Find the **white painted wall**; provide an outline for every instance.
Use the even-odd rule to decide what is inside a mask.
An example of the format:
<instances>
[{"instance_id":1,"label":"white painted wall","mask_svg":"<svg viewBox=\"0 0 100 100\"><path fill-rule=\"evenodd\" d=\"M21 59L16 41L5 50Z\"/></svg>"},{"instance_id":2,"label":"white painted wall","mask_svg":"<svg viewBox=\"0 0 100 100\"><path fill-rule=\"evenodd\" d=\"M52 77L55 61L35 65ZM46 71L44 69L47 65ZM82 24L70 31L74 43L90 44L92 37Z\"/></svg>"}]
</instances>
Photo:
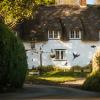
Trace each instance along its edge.
<instances>
[{"instance_id":1,"label":"white painted wall","mask_svg":"<svg viewBox=\"0 0 100 100\"><path fill-rule=\"evenodd\" d=\"M65 67L66 68L76 65L84 66L90 63L91 60L94 53L97 49L99 46L100 48L100 41L96 42L84 42L80 40L70 40L65 42L58 40L48 40L47 42L37 43L36 44L36 52L37 50L39 53L39 49L42 45L42 48L43 52L44 52L42 56L43 60L42 59L43 65L47 66L48 65L53 65L61 67ZM24 43L26 50L30 50L28 51L27 52L27 59L29 68L32 68L32 66L36 67L40 65L40 54L38 53L34 53L31 49L30 51L31 47L30 43ZM55 61L55 59L50 57L51 48L52 49L66 49L65 58L66 60L64 61ZM75 53L79 53L80 55L79 57L74 60L73 59L73 52ZM92 45L94 45L97 47L95 48L91 48ZM67 60L67 66L65 64Z\"/></svg>"}]
</instances>

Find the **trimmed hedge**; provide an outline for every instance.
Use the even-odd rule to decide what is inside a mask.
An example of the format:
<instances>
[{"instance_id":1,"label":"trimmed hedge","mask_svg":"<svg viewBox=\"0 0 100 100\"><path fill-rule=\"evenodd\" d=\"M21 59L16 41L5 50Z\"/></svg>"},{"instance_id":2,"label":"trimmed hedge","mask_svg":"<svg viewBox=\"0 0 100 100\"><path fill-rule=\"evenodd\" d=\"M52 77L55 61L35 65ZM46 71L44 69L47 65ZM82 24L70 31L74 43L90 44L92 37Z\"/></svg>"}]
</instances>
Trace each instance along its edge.
<instances>
[{"instance_id":1,"label":"trimmed hedge","mask_svg":"<svg viewBox=\"0 0 100 100\"><path fill-rule=\"evenodd\" d=\"M95 72L97 73L93 73L89 75L89 76L84 83L83 86L84 89L89 90L96 91L100 92L100 72Z\"/></svg>"},{"instance_id":2,"label":"trimmed hedge","mask_svg":"<svg viewBox=\"0 0 100 100\"><path fill-rule=\"evenodd\" d=\"M83 88L89 90L95 91L99 91L100 93L100 50L96 52L93 58L92 63L92 72L87 78L83 85Z\"/></svg>"},{"instance_id":3,"label":"trimmed hedge","mask_svg":"<svg viewBox=\"0 0 100 100\"><path fill-rule=\"evenodd\" d=\"M23 83L24 82L27 69L27 63L25 50L23 45L20 39L16 37L14 33L5 25L2 23L0 23L0 91L1 91L6 88L6 89L10 87L11 88L18 88L22 87Z\"/></svg>"}]
</instances>

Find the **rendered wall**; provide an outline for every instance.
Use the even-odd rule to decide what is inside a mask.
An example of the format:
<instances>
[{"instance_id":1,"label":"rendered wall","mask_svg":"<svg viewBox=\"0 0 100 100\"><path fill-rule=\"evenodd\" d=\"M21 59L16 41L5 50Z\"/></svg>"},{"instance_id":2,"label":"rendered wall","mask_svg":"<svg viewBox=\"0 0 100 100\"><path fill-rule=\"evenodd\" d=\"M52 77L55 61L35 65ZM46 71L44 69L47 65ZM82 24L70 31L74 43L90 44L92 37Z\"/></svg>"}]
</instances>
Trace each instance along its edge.
<instances>
[{"instance_id":1,"label":"rendered wall","mask_svg":"<svg viewBox=\"0 0 100 100\"><path fill-rule=\"evenodd\" d=\"M58 67L63 67L67 68L75 65L85 66L85 65L89 64L92 59L92 57L95 52L98 48L99 46L100 48L100 41L96 42L84 42L80 40L71 40L64 42L63 42L59 40L48 40L47 42L41 43L36 43L36 51L38 51L38 53L34 52L31 50L29 49L31 48L30 43L24 43L26 49L30 51L27 51L27 59L29 68L32 68L33 66L36 67L40 65L40 57L39 50L42 45L42 49L44 53L43 52L42 58L42 62L44 66L51 65L60 66ZM65 56L65 60L63 61L57 61L53 58L50 57L51 51L51 49L66 49L66 52L64 56ZM73 54L73 53L81 55L79 56L78 57L74 59ZM67 61L67 65L65 65L66 63Z\"/></svg>"}]
</instances>

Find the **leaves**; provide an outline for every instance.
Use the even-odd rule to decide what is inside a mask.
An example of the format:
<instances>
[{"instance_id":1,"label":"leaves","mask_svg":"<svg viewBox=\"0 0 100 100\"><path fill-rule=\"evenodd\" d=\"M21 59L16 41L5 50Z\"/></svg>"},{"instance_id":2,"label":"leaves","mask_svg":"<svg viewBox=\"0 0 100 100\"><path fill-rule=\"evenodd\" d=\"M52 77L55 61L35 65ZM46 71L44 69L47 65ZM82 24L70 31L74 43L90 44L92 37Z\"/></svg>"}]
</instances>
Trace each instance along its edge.
<instances>
[{"instance_id":1,"label":"leaves","mask_svg":"<svg viewBox=\"0 0 100 100\"><path fill-rule=\"evenodd\" d=\"M26 3L26 0L13 0L15 1L11 0L2 0L4 1L0 2L0 13L4 18L5 19L5 23L13 27L14 25L25 17L27 17L27 18L31 16L32 14L32 4L31 0L28 0Z\"/></svg>"},{"instance_id":2,"label":"leaves","mask_svg":"<svg viewBox=\"0 0 100 100\"><path fill-rule=\"evenodd\" d=\"M13 27L16 23L21 22L24 18L28 18L32 17L34 12L39 5L44 4L48 5L49 4L54 2L54 0L2 0L0 3L0 14L4 17L5 23L9 25L11 27Z\"/></svg>"},{"instance_id":3,"label":"leaves","mask_svg":"<svg viewBox=\"0 0 100 100\"><path fill-rule=\"evenodd\" d=\"M0 23L0 48L1 46L0 51L0 92L3 87L8 88L8 83L11 88L13 87L16 88L21 87L24 81L27 69L27 60L25 51L24 47L22 43L15 35L15 33L14 33L6 26L2 23Z\"/></svg>"}]
</instances>

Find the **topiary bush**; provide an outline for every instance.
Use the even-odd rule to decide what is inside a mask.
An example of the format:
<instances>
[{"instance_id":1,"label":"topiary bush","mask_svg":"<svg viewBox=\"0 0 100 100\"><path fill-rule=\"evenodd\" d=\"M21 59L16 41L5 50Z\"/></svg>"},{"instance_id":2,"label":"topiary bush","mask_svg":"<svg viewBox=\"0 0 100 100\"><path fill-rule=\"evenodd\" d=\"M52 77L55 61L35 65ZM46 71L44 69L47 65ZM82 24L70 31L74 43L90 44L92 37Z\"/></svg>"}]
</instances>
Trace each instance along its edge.
<instances>
[{"instance_id":1,"label":"topiary bush","mask_svg":"<svg viewBox=\"0 0 100 100\"><path fill-rule=\"evenodd\" d=\"M0 91L1 91L6 88L7 89L8 87L13 88L18 88L22 87L23 83L24 82L27 69L27 63L25 50L23 45L20 39L16 37L14 33L5 25L2 23L0 23Z\"/></svg>"},{"instance_id":2,"label":"topiary bush","mask_svg":"<svg viewBox=\"0 0 100 100\"><path fill-rule=\"evenodd\" d=\"M93 71L91 72L99 71L100 73L100 50L97 50L97 51L94 56L92 61L92 65Z\"/></svg>"},{"instance_id":3,"label":"topiary bush","mask_svg":"<svg viewBox=\"0 0 100 100\"><path fill-rule=\"evenodd\" d=\"M100 92L100 72L94 72L96 73L91 73L87 78L83 85L83 88L87 90L97 91Z\"/></svg>"},{"instance_id":4,"label":"topiary bush","mask_svg":"<svg viewBox=\"0 0 100 100\"><path fill-rule=\"evenodd\" d=\"M96 52L93 58L92 63L92 72L87 78L83 85L83 88L88 90L99 91L100 93L100 50Z\"/></svg>"}]
</instances>

